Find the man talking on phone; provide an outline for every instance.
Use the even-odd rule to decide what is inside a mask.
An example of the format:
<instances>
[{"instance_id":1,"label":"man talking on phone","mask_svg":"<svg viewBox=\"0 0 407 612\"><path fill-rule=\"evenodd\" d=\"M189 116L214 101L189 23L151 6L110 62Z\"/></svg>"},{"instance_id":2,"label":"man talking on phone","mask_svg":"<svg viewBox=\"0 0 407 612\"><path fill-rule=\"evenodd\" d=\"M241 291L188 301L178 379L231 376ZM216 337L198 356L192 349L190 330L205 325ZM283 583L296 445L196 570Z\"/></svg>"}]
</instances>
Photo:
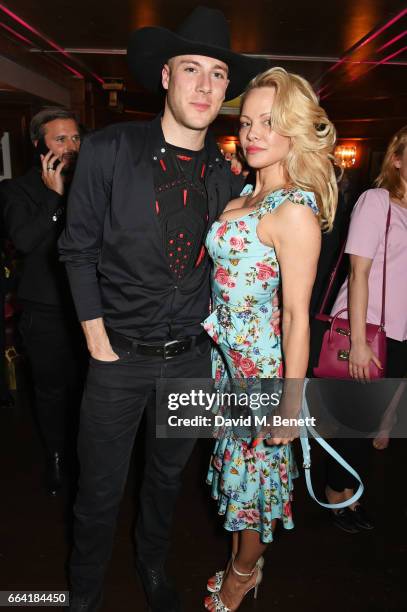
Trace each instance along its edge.
<instances>
[{"instance_id":1,"label":"man talking on phone","mask_svg":"<svg viewBox=\"0 0 407 612\"><path fill-rule=\"evenodd\" d=\"M61 463L67 440L67 409L73 409L78 386L76 351L76 338L80 339L64 268L58 261L57 241L64 227L66 198L80 146L80 130L74 113L68 109L53 107L42 110L33 117L30 126L30 137L35 148L34 163L24 176L1 182L0 193L7 234L22 257L22 269L18 292L18 296L22 309L20 329L31 370L35 390L36 414L46 452L46 487L49 494L55 497L61 485ZM71 417L69 423L75 422Z\"/></svg>"}]
</instances>

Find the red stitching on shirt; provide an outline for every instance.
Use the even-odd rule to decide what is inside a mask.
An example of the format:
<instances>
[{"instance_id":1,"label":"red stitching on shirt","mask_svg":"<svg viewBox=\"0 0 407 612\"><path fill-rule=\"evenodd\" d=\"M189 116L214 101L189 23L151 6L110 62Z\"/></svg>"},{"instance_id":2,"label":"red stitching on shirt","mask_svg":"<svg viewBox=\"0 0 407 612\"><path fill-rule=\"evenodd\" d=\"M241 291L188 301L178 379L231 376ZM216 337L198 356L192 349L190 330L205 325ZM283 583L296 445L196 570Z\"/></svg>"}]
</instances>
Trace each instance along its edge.
<instances>
[{"instance_id":1,"label":"red stitching on shirt","mask_svg":"<svg viewBox=\"0 0 407 612\"><path fill-rule=\"evenodd\" d=\"M205 173L206 165L207 164L203 163L201 173L201 178L203 178Z\"/></svg>"},{"instance_id":2,"label":"red stitching on shirt","mask_svg":"<svg viewBox=\"0 0 407 612\"><path fill-rule=\"evenodd\" d=\"M156 213L158 214L160 213L160 209L158 201L156 201L155 205L156 209Z\"/></svg>"},{"instance_id":3,"label":"red stitching on shirt","mask_svg":"<svg viewBox=\"0 0 407 612\"><path fill-rule=\"evenodd\" d=\"M195 267L198 267L202 261L204 257L205 253L205 248L202 244L201 249L198 258L195 264Z\"/></svg>"},{"instance_id":4,"label":"red stitching on shirt","mask_svg":"<svg viewBox=\"0 0 407 612\"><path fill-rule=\"evenodd\" d=\"M183 191L183 200L184 206L186 206L188 191L189 190L185 189Z\"/></svg>"}]
</instances>

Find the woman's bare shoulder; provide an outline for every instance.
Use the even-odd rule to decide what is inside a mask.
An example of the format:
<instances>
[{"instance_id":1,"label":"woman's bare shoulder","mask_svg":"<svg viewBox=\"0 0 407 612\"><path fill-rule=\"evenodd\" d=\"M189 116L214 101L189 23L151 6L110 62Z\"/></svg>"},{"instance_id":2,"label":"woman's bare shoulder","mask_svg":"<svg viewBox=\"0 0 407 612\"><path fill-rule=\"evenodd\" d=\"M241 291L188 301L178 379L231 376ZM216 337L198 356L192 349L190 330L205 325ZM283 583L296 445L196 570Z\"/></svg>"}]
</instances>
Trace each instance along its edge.
<instances>
[{"instance_id":1,"label":"woman's bare shoulder","mask_svg":"<svg viewBox=\"0 0 407 612\"><path fill-rule=\"evenodd\" d=\"M271 214L267 216L273 218L269 220L269 229L274 241L287 243L294 243L304 238L309 241L319 245L321 236L321 232L318 218L309 206L299 206L288 199Z\"/></svg>"}]
</instances>

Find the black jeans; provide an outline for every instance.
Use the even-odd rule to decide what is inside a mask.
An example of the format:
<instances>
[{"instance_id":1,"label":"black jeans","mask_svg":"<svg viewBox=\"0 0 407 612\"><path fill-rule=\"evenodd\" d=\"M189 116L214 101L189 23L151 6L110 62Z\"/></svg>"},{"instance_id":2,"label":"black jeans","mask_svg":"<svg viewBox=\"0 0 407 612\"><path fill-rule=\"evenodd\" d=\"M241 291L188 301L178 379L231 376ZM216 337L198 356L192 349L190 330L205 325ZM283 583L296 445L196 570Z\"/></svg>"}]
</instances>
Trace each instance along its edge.
<instances>
[{"instance_id":1,"label":"black jeans","mask_svg":"<svg viewBox=\"0 0 407 612\"><path fill-rule=\"evenodd\" d=\"M154 568L161 567L165 562L169 545L169 537L174 508L181 482L181 473L189 458L195 444L194 439L157 439L155 435L155 383L157 378L211 378L209 337L208 341L172 359L164 360L160 357L127 356L119 349L112 347L121 358L113 363L102 362L91 358L81 410L78 449L80 465L79 489L75 505L74 544L70 565L72 589L77 592L88 592L101 588L111 554L118 510L127 478L130 459L136 434L144 411L146 411L146 463L140 497L140 507L136 530L137 557L140 562Z\"/></svg>"},{"instance_id":2,"label":"black jeans","mask_svg":"<svg viewBox=\"0 0 407 612\"><path fill-rule=\"evenodd\" d=\"M343 438L329 441L334 447L362 477L366 474L368 462L368 451L371 446L369 438ZM407 372L407 341L401 342L387 337L387 370L386 374L387 378L402 378ZM358 484L352 475L341 467L330 455L327 459L326 470L327 470L326 477L327 484L335 491L342 491L346 488L354 489Z\"/></svg>"},{"instance_id":3,"label":"black jeans","mask_svg":"<svg viewBox=\"0 0 407 612\"><path fill-rule=\"evenodd\" d=\"M81 387L81 382L84 378L84 370L82 333L78 322L62 311L44 311L31 308L23 311L20 321L20 330L32 373L35 393L37 420L48 452L63 451L68 438L67 431L72 427L74 431L79 410Z\"/></svg>"}]
</instances>

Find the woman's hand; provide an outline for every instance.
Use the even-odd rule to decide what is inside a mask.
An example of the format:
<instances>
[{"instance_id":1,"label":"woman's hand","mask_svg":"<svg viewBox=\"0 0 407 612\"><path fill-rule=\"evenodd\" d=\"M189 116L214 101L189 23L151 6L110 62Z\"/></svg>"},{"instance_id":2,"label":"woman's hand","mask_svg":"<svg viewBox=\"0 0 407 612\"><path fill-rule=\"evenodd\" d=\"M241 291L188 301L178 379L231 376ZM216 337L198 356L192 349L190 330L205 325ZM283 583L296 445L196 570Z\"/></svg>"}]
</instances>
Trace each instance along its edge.
<instances>
[{"instance_id":1,"label":"woman's hand","mask_svg":"<svg viewBox=\"0 0 407 612\"><path fill-rule=\"evenodd\" d=\"M263 441L267 446L271 446L286 445L294 441L299 436L299 432L291 437L265 437L261 434L252 441L251 448L255 448ZM283 429L287 430L287 426Z\"/></svg>"},{"instance_id":2,"label":"woman's hand","mask_svg":"<svg viewBox=\"0 0 407 612\"><path fill-rule=\"evenodd\" d=\"M265 444L269 446L278 445L285 445L290 443L294 441L294 439L299 436L298 435L293 437L287 438L277 438L279 437L273 438L268 438L265 440Z\"/></svg>"},{"instance_id":3,"label":"woman's hand","mask_svg":"<svg viewBox=\"0 0 407 612\"><path fill-rule=\"evenodd\" d=\"M281 327L281 311L279 305L279 297L277 293L273 298L272 300L272 304L273 308L277 308L277 310L274 310L272 314L272 324L275 331L279 331Z\"/></svg>"},{"instance_id":4,"label":"woman's hand","mask_svg":"<svg viewBox=\"0 0 407 612\"><path fill-rule=\"evenodd\" d=\"M351 333L351 348L349 356L349 373L352 378L361 381L370 380L370 375L369 367L372 360L378 368L382 369L382 365L367 342L365 333L366 327L369 292L368 281L373 259L350 254L350 271L348 284L349 290L349 314Z\"/></svg>"},{"instance_id":5,"label":"woman's hand","mask_svg":"<svg viewBox=\"0 0 407 612\"><path fill-rule=\"evenodd\" d=\"M379 369L382 369L382 365L377 357L367 342L361 343L352 343L349 358L349 372L351 377L359 381L370 380L370 364L371 360Z\"/></svg>"}]
</instances>

